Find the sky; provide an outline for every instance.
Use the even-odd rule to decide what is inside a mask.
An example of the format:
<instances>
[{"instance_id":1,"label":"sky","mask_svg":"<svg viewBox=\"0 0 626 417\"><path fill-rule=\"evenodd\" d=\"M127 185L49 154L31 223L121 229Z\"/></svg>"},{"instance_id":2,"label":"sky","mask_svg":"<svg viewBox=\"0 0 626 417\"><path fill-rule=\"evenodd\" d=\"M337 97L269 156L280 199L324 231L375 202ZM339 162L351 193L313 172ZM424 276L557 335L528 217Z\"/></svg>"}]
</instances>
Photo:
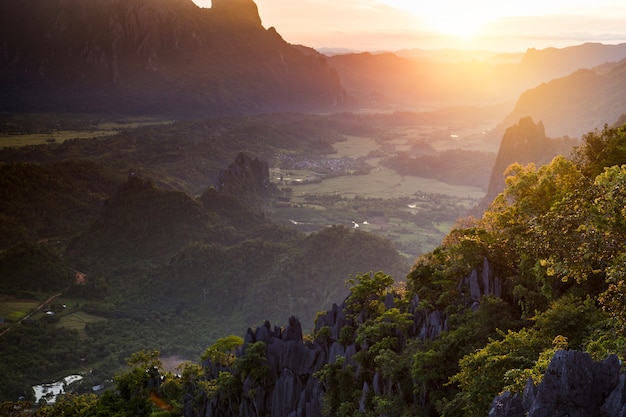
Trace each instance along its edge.
<instances>
[{"instance_id":1,"label":"sky","mask_svg":"<svg viewBox=\"0 0 626 417\"><path fill-rule=\"evenodd\" d=\"M461 49L479 49L506 52L522 52L530 48L562 47L589 42L613 44L626 42L626 0L517 0L255 0L264 28L274 27L287 42L316 48L347 49L359 51L397 50L414 48L425 49L456 48ZM211 0L194 0L200 7L211 7Z\"/></svg>"}]
</instances>

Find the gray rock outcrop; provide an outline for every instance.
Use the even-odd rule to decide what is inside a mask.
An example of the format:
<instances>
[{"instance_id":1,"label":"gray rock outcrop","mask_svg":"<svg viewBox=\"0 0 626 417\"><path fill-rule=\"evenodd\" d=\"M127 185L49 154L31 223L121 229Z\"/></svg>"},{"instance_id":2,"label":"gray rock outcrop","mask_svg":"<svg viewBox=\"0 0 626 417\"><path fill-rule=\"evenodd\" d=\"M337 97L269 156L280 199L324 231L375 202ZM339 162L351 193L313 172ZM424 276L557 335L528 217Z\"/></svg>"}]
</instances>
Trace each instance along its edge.
<instances>
[{"instance_id":1,"label":"gray rock outcrop","mask_svg":"<svg viewBox=\"0 0 626 417\"><path fill-rule=\"evenodd\" d=\"M493 266L489 261L487 257L484 257L482 268L480 269L475 268L464 278L460 281L458 290L462 294L468 299L468 303L479 303L482 296L491 295L498 297L500 297L502 292L502 281L496 274Z\"/></svg>"},{"instance_id":2,"label":"gray rock outcrop","mask_svg":"<svg viewBox=\"0 0 626 417\"><path fill-rule=\"evenodd\" d=\"M626 410L624 378L619 375L621 364L617 356L611 355L602 361L593 361L590 355L584 352L559 350L555 353L541 382L535 387L531 380L527 384L522 397L506 391L495 398L489 412L489 417L557 417L561 416L576 417L623 417Z\"/></svg>"},{"instance_id":3,"label":"gray rock outcrop","mask_svg":"<svg viewBox=\"0 0 626 417\"><path fill-rule=\"evenodd\" d=\"M367 348L367 343L360 345L355 344L357 323L361 319L346 316L345 302L340 306L334 304L331 309L317 318L314 334L325 335L313 341L304 341L300 321L294 317L290 317L286 327L273 327L266 321L260 326L248 329L244 338L244 344L237 353L239 357L245 354L246 347L257 342L262 342L266 345L265 356L269 370L268 382L259 387L248 377L243 384L244 396L236 406L236 410L224 410L219 397L207 398L202 408L204 417L219 417L226 415L236 414L242 417L252 417L258 415L270 415L274 417L318 417L322 415L322 401L324 389L320 381L313 375L326 364L335 362L341 357L345 366L354 366L359 373L359 368L353 359L359 350ZM409 312L412 316L413 323L407 335L397 334L398 343L403 348L408 338L434 339L443 331L447 329L447 317L442 311L421 308L419 298L415 297L411 302ZM366 399L373 393L377 395L384 394L394 389L381 373L377 373L362 385L361 406L364 410ZM396 308L396 296L391 292L384 297L385 309ZM185 417L195 417L190 400L185 406ZM205 369L212 369L213 378L221 370L210 363L204 363ZM351 337L344 333L354 332Z\"/></svg>"}]
</instances>

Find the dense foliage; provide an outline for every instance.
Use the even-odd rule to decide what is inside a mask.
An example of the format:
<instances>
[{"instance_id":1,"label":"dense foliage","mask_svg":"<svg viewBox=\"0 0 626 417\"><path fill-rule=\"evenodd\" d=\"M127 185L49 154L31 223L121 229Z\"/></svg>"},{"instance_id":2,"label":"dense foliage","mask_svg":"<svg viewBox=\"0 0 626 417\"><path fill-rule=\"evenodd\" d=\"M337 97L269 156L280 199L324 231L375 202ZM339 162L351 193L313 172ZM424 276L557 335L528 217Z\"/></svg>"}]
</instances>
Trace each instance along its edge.
<instances>
[{"instance_id":1,"label":"dense foliage","mask_svg":"<svg viewBox=\"0 0 626 417\"><path fill-rule=\"evenodd\" d=\"M311 326L316 312L346 295L345 280L361 268L391 270L400 275L407 265L390 242L374 235L338 226L308 235L270 223L262 214L228 194L210 188L197 199L180 191L164 190L139 175L131 175L94 215L100 214L88 229L71 240L61 258L54 251L58 246L44 243L19 243L0 253L0 290L13 296L18 304L26 297L31 303L62 291L68 306L47 317L42 311L32 318L37 325L17 324L17 318L1 317L14 325L12 330L0 338L0 351L17 360L3 363L3 374L13 376L0 382L0 396L3 400L16 399L20 395L32 400L31 385L42 382L42 375L51 378L62 377L61 370L84 372L88 367L93 385L110 377L123 366L125 357L138 350L157 349L166 354L196 358L208 345L226 332L258 324L266 319L277 322L289 311L303 318ZM51 335L48 345L34 342L14 356L12 347L36 337L32 332ZM57 356L65 341L76 346L68 355ZM84 282L76 283L75 268L82 271ZM57 329L65 326L78 330L67 335Z\"/></svg>"},{"instance_id":2,"label":"dense foliage","mask_svg":"<svg viewBox=\"0 0 626 417\"><path fill-rule=\"evenodd\" d=\"M553 353L560 348L580 349L602 359L609 352L625 357L626 228L626 125L587 134L571 160L559 156L543 167L514 165L509 168L505 188L481 219L462 219L438 248L416 260L404 284L383 273L358 274L348 281L349 293L342 307L347 319L335 340L327 326L318 329L307 339L324 347L336 342L354 348L354 355L329 362L315 374L324 390L323 412L329 416L380 415L485 416L493 397L504 389L520 392L529 377L538 383ZM109 245L91 248L83 235L72 248L86 255L77 259L99 286L82 308L107 320L88 324L83 344L75 331L62 336L73 353L59 356L66 362L46 364L59 371L81 358L97 372L104 367L115 368L132 352L128 370L115 378L116 388L97 398L89 394L64 396L56 405L45 405L32 412L42 416L71 415L170 416L197 415L209 401L225 410L237 410L242 401L257 407L252 389L271 386L264 343L244 343L235 335L218 339L221 327L210 317L213 306L242 324L257 317L259 305L274 305L268 314L280 321L287 311L306 317L301 311L342 299L339 290L330 290L329 275L351 276L356 270L376 270L367 261L384 256L393 265L397 255L386 242L366 234L335 226L307 237L274 225L257 214L254 222L237 223L237 216L228 216L229 210L246 210L231 199L212 189L196 199L177 192L165 191L142 179L132 177L113 198L89 233ZM15 347L15 340L59 349L58 332L50 332L53 319L29 324L38 327L38 339L24 326L0 338L0 350L13 357L26 354ZM172 246L151 248L152 225L164 221L158 213L167 213L181 229L202 230L202 234L173 235ZM201 364L186 363L177 376L165 371L155 350L179 353L182 338L189 347L188 356L204 351ZM32 356L19 360L30 365L19 370L3 362L2 375L14 375L1 393L7 399L23 391L19 373L36 374L44 361ZM435 314L446 324L435 334L422 334L414 325L415 316ZM499 284L482 288L478 297L467 278L477 272ZM29 402L4 403L8 416L29 413ZM137 243L124 246L124 230L136 226ZM120 338L109 338L113 332L135 336L116 346ZM17 247L2 254L6 256L37 248ZM125 263L117 266L110 260L119 258L118 250L127 256ZM95 338L108 359L99 363ZM157 263L155 254L168 257L166 264ZM234 291L241 287L249 290L241 296ZM154 211L155 201L167 205ZM41 262L49 258L38 248ZM206 341L213 331L215 344ZM285 290L297 285L298 293Z\"/></svg>"},{"instance_id":3,"label":"dense foliage","mask_svg":"<svg viewBox=\"0 0 626 417\"><path fill-rule=\"evenodd\" d=\"M113 194L124 178L113 171L95 163L86 161L67 161L45 165L29 163L0 164L0 248L4 248L25 240L65 239L69 236L79 232L98 216L104 200Z\"/></svg>"},{"instance_id":4,"label":"dense foliage","mask_svg":"<svg viewBox=\"0 0 626 417\"><path fill-rule=\"evenodd\" d=\"M585 350L600 358L610 352L624 356L624 328L626 324L623 301L626 229L625 212L626 159L620 155L626 133L626 126L587 134L572 161L560 156L544 167L512 165L505 189L481 219L462 221L436 250L418 259L407 278L406 286L396 286L391 276L380 273L355 276L350 282L350 293L344 307L351 324L340 336L341 343L358 345L352 364L341 358L323 368L317 375L325 388L324 411L329 416L373 415L484 416L493 397L504 388L519 392L529 376L538 382L554 350L564 347ZM194 393L194 401L217 396L224 402L236 402L242 394L240 383L253 371L256 383L264 385L263 346L249 345L241 358L229 354L240 342L228 337L209 349L203 357L222 368L186 367L182 378L165 377L161 386L148 383L149 374L132 370L118 378L118 394L106 396L92 403L93 410L108 407L125 415L123 409L140 398L153 399L151 403L136 403L142 414L182 415L179 406L182 392ZM472 270L480 267L487 257L501 283L500 293L485 295L473 304L461 283ZM409 337L411 307L418 296L422 311L439 311L446 316L447 328L435 338ZM363 394L362 386L376 378L382 378L380 393ZM315 340L323 341L330 335L320 328ZM68 397L79 406L90 398ZM393 308L385 300L391 291L395 300ZM157 398L164 401L168 408L159 410Z\"/></svg>"}]
</instances>

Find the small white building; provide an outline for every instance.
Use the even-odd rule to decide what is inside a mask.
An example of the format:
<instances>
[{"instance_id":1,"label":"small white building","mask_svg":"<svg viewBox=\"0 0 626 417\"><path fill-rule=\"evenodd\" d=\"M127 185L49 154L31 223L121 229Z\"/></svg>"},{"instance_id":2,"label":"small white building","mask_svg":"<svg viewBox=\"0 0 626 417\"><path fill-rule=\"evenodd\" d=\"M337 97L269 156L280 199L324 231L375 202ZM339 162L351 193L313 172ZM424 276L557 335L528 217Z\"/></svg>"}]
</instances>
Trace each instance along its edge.
<instances>
[{"instance_id":1,"label":"small white building","mask_svg":"<svg viewBox=\"0 0 626 417\"><path fill-rule=\"evenodd\" d=\"M48 404L52 404L56 402L57 396L65 393L67 389L70 385L83 379L83 377L79 375L69 375L61 381L57 381L52 383L36 385L32 387L35 394L35 402L39 402L43 398Z\"/></svg>"}]
</instances>

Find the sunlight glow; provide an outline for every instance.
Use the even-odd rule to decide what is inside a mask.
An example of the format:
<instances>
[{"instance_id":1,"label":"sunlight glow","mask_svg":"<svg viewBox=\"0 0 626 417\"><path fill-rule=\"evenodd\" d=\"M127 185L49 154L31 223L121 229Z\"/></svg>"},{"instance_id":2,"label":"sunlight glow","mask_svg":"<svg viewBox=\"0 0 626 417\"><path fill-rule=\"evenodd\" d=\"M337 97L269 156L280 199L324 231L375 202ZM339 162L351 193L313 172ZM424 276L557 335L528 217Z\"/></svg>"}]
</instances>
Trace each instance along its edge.
<instances>
[{"instance_id":1,"label":"sunlight glow","mask_svg":"<svg viewBox=\"0 0 626 417\"><path fill-rule=\"evenodd\" d=\"M428 20L427 24L433 29L444 34L454 36L464 40L468 40L479 33L487 21L476 16L467 16L451 15L443 18L439 17L433 17Z\"/></svg>"},{"instance_id":2,"label":"sunlight glow","mask_svg":"<svg viewBox=\"0 0 626 417\"><path fill-rule=\"evenodd\" d=\"M423 28L427 28L445 35L454 36L466 40L487 30L487 26L492 23L504 18L517 17L547 16L560 14L575 15L585 15L589 13L589 2L582 0L554 0L550 2L543 0L527 0L523 2L510 2L498 0L476 0L469 2L465 0L440 0L432 2L409 0L376 0L388 6L404 10L412 14ZM604 7L608 10L611 6L611 1L606 1Z\"/></svg>"},{"instance_id":3,"label":"sunlight glow","mask_svg":"<svg viewBox=\"0 0 626 417\"><path fill-rule=\"evenodd\" d=\"M447 35L457 37L461 39L468 40L473 36L478 35L485 26L491 22L496 20L506 14L502 7L484 7L485 0L476 2L456 1L418 2L403 0L386 0L384 4L406 10L415 16L417 23L426 28Z\"/></svg>"},{"instance_id":4,"label":"sunlight glow","mask_svg":"<svg viewBox=\"0 0 626 417\"><path fill-rule=\"evenodd\" d=\"M496 0L438 0L434 1L418 0L256 0L264 28L274 27L287 42L321 48L372 51L418 48L433 49L445 48L480 49L514 52L524 51L529 48L564 47L587 42L597 42L613 44L626 42L626 2L621 0L526 0L519 2ZM212 0L192 0L201 7L211 7Z\"/></svg>"}]
</instances>

